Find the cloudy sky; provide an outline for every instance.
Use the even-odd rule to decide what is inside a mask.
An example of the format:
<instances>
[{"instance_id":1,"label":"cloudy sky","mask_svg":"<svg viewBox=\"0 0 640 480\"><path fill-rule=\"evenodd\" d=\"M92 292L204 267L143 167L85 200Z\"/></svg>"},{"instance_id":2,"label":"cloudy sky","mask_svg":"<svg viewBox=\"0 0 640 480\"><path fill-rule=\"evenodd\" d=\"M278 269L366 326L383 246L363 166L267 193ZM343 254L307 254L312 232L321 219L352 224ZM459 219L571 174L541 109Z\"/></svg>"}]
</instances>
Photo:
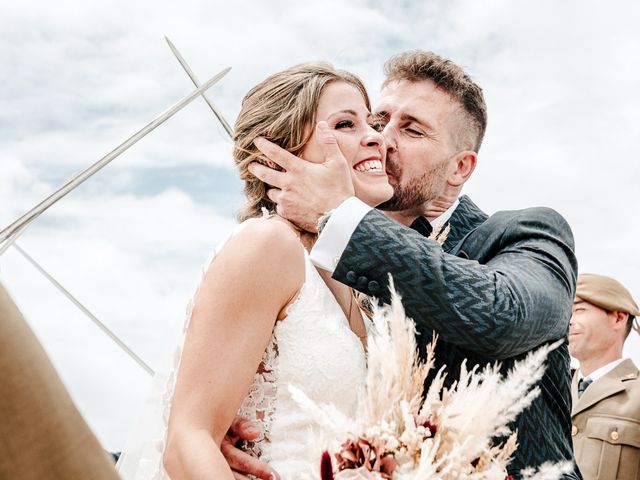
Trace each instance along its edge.
<instances>
[{"instance_id":1,"label":"cloudy sky","mask_svg":"<svg viewBox=\"0 0 640 480\"><path fill-rule=\"evenodd\" d=\"M45 2L29 1L0 3L0 227L6 225L193 89L165 43L164 34L171 38L202 81L230 65L233 71L208 92L232 124L245 91L271 73L303 61L324 60L363 76L375 100L382 77L382 63L393 53L414 48L432 49L464 66L485 90L489 109L489 126L479 165L465 191L487 212L538 205L552 206L566 216L573 228L581 271L612 274L640 298L637 197L640 174L636 143L640 137L639 46L640 3L628 1L509 2L505 0L404 1L353 0L244 2L184 1L165 8L161 2L99 0ZM163 362L206 257L234 225L234 213L242 203L241 185L232 167L230 141L202 100L197 100L43 215L18 242L21 246L154 367ZM149 385L148 376L37 273L14 248L0 258L0 278L13 295L54 362L79 407L106 448L120 450ZM626 349L640 364L640 342L636 336Z\"/></svg>"}]
</instances>

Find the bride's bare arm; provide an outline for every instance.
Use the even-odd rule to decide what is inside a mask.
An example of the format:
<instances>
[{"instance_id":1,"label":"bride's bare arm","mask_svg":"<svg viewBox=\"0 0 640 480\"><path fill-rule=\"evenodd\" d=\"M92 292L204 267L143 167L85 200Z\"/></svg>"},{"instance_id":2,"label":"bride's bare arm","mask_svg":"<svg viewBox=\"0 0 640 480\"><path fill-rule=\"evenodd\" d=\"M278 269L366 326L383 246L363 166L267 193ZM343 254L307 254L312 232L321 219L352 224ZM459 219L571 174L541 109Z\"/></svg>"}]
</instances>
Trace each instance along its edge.
<instances>
[{"instance_id":1,"label":"bride's bare arm","mask_svg":"<svg viewBox=\"0 0 640 480\"><path fill-rule=\"evenodd\" d=\"M166 451L164 458L165 467L172 479L234 479L232 472L220 451L220 445L250 385L272 333L274 324L286 305L295 297L304 281L304 257L300 242L290 228L282 222L261 220L247 226L232 238L214 260L206 274L196 299L186 338L170 416Z\"/></svg>"}]
</instances>

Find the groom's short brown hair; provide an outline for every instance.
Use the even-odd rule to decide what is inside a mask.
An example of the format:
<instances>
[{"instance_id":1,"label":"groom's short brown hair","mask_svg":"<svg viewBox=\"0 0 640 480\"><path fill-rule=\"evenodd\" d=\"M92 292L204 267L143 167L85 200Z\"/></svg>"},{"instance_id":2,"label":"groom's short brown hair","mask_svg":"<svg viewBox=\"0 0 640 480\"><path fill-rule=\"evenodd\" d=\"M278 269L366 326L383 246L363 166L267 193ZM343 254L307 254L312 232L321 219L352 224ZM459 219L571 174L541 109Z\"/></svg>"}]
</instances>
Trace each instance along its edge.
<instances>
[{"instance_id":1,"label":"groom's short brown hair","mask_svg":"<svg viewBox=\"0 0 640 480\"><path fill-rule=\"evenodd\" d=\"M465 130L457 135L464 148L478 151L481 145L487 125L487 110L482 90L463 69L451 61L432 52L419 50L413 50L398 54L390 58L385 64L384 70L386 77L383 88L392 82L405 80L414 82L424 80L432 81L436 86L446 92L459 103L463 110L461 130Z\"/></svg>"}]
</instances>

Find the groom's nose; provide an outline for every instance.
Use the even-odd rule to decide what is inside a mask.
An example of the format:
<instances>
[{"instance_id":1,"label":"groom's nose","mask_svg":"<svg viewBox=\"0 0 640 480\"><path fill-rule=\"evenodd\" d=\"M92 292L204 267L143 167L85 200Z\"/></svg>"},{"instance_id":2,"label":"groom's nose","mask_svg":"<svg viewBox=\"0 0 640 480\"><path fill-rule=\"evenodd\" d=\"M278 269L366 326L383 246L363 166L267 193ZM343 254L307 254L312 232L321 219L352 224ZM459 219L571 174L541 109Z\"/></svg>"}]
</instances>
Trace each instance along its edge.
<instances>
[{"instance_id":1,"label":"groom's nose","mask_svg":"<svg viewBox=\"0 0 640 480\"><path fill-rule=\"evenodd\" d=\"M395 152L397 149L397 128L390 122L383 128L382 135L384 139L387 151L388 152Z\"/></svg>"}]
</instances>

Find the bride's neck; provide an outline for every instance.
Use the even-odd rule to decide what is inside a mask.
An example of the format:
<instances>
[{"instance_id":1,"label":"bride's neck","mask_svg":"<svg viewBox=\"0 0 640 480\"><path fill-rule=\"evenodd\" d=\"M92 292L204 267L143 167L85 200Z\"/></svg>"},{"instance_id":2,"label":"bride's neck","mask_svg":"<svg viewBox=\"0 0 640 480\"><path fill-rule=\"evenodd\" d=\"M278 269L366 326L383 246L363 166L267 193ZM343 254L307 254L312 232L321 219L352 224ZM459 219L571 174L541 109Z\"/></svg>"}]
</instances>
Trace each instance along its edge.
<instances>
[{"instance_id":1,"label":"bride's neck","mask_svg":"<svg viewBox=\"0 0 640 480\"><path fill-rule=\"evenodd\" d=\"M300 239L303 245L307 251L310 251L313 247L317 239L317 234L314 234L309 232L303 231L299 231Z\"/></svg>"}]
</instances>

